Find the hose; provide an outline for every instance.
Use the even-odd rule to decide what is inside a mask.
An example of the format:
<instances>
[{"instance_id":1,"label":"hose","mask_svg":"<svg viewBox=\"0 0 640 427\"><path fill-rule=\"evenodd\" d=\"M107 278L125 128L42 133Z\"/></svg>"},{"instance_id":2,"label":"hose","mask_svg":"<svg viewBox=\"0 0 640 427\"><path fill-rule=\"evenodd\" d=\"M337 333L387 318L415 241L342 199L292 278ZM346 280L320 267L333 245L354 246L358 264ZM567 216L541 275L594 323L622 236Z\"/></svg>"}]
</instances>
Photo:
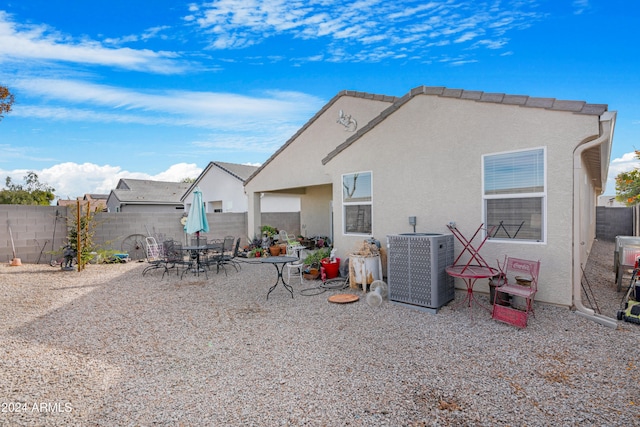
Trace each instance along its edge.
<instances>
[{"instance_id":1,"label":"hose","mask_svg":"<svg viewBox=\"0 0 640 427\"><path fill-rule=\"evenodd\" d=\"M339 290L346 289L349 285L349 277L344 278L338 277L339 278L328 279L320 283L318 286L307 288L300 290L300 294L306 296L312 296L319 295L329 290Z\"/></svg>"}]
</instances>

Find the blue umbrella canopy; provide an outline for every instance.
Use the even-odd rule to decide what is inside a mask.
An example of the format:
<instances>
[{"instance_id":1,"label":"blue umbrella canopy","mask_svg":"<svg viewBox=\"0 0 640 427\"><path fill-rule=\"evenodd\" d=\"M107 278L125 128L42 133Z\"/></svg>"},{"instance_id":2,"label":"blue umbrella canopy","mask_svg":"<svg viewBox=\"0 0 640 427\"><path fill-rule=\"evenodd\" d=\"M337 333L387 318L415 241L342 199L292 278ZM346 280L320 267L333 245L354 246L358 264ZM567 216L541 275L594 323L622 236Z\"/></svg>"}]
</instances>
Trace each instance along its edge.
<instances>
[{"instance_id":1,"label":"blue umbrella canopy","mask_svg":"<svg viewBox=\"0 0 640 427\"><path fill-rule=\"evenodd\" d=\"M209 227L202 198L202 192L197 186L193 193L193 197L185 227L185 231L190 234L204 232L209 232Z\"/></svg>"}]
</instances>

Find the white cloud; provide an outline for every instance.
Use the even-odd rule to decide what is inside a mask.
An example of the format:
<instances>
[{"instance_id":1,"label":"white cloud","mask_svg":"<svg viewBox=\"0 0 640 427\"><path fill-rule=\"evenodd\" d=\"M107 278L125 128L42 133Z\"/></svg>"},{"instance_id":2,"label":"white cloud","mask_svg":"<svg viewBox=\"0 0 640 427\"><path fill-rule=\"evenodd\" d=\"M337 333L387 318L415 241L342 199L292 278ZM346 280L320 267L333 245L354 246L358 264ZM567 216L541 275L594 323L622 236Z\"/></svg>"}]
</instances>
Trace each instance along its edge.
<instances>
[{"instance_id":1,"label":"white cloud","mask_svg":"<svg viewBox=\"0 0 640 427\"><path fill-rule=\"evenodd\" d=\"M257 126L264 128L272 127L284 123L299 123L307 119L324 104L324 100L300 92L269 90L253 96L229 93L164 90L144 91L90 83L77 80L33 78L13 81L11 86L33 97L43 98L49 101L49 105L39 106L19 104L11 114L18 117L30 117L60 120L85 120L104 123L135 123L148 125L161 124L223 129L249 130ZM57 103L72 103L64 107L53 105Z\"/></svg>"},{"instance_id":2,"label":"white cloud","mask_svg":"<svg viewBox=\"0 0 640 427\"><path fill-rule=\"evenodd\" d=\"M237 153L260 153L271 154L281 146L286 141L299 129L294 126L283 126L276 128L271 132L258 132L254 134L248 134L226 133L217 132L204 139L192 142L192 145L197 149L207 152L224 153L222 152Z\"/></svg>"},{"instance_id":3,"label":"white cloud","mask_svg":"<svg viewBox=\"0 0 640 427\"><path fill-rule=\"evenodd\" d=\"M492 39L494 40L480 40L475 43L474 43L473 47L481 47L483 46L489 49L500 49L506 45L508 41L504 40Z\"/></svg>"},{"instance_id":4,"label":"white cloud","mask_svg":"<svg viewBox=\"0 0 640 427\"><path fill-rule=\"evenodd\" d=\"M572 4L574 8L574 14L579 15L583 13L590 8L590 4L589 0L574 0Z\"/></svg>"},{"instance_id":5,"label":"white cloud","mask_svg":"<svg viewBox=\"0 0 640 427\"><path fill-rule=\"evenodd\" d=\"M454 39L454 43L462 43L476 38L483 33L480 31L469 31L463 34L455 40Z\"/></svg>"},{"instance_id":6,"label":"white cloud","mask_svg":"<svg viewBox=\"0 0 640 427\"><path fill-rule=\"evenodd\" d=\"M164 181L179 182L186 178L197 178L200 174L202 172L202 168L199 168L196 164L186 163L180 163L171 166L165 171L149 177L153 180Z\"/></svg>"},{"instance_id":7,"label":"white cloud","mask_svg":"<svg viewBox=\"0 0 640 427\"><path fill-rule=\"evenodd\" d=\"M526 27L541 16L536 10L536 2L481 3L472 1L414 3L370 0L347 2L339 0L294 1L270 0L213 0L190 8L189 20L195 20L203 31L202 36L211 38L210 48L217 49L244 48L275 36L288 36L294 39L312 39L325 42L315 54L306 54L307 58L325 54L328 61L354 60L375 62L390 57L397 57L396 49L411 39L410 52L420 52L427 46L442 46L456 43L463 46L482 35L484 42L474 47L501 48L507 41L503 36L505 32ZM382 55L375 49L384 47L390 54Z\"/></svg>"},{"instance_id":8,"label":"white cloud","mask_svg":"<svg viewBox=\"0 0 640 427\"><path fill-rule=\"evenodd\" d=\"M168 37L162 33L172 28L168 26L156 26L146 30L141 34L134 34L120 37L116 38L110 38L104 39L104 43L115 45L119 45L132 42L145 41L156 38L167 39Z\"/></svg>"},{"instance_id":9,"label":"white cloud","mask_svg":"<svg viewBox=\"0 0 640 427\"><path fill-rule=\"evenodd\" d=\"M19 25L12 21L10 15L0 10L0 63L11 60L71 62L71 63L108 66L117 68L165 74L180 73L187 71L187 65L177 61L178 55L172 52L156 52L148 49L110 48L97 41L89 40L74 40L70 37L59 33L44 25ZM154 33L149 33L141 37L148 37Z\"/></svg>"},{"instance_id":10,"label":"white cloud","mask_svg":"<svg viewBox=\"0 0 640 427\"><path fill-rule=\"evenodd\" d=\"M119 166L99 165L92 163L85 163L81 164L70 162L65 162L40 170L33 170L38 176L40 182L52 186L55 190L55 195L62 199L73 199L86 193L101 194L108 194L117 184L121 178L147 179L163 181L179 182L186 178L195 178L203 171L196 164L182 163L172 165L166 170L154 175L138 172L122 170ZM14 183L20 183L28 171L20 169L13 170L0 170L0 177L2 177L2 186L4 186L4 179L9 175Z\"/></svg>"},{"instance_id":11,"label":"white cloud","mask_svg":"<svg viewBox=\"0 0 640 427\"><path fill-rule=\"evenodd\" d=\"M604 194L611 195L615 195L615 179L617 175L623 172L627 172L640 167L640 160L637 159L635 152L627 152L622 157L613 159L610 164L607 179L607 186Z\"/></svg>"}]
</instances>

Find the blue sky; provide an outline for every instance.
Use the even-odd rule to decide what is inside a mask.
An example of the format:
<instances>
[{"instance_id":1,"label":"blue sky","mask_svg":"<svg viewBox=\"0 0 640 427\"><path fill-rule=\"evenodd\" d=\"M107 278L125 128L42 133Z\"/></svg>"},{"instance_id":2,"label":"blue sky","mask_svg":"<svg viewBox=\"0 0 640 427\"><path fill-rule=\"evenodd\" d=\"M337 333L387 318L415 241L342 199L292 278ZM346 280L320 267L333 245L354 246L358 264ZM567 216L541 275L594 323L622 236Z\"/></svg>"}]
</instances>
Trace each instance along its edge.
<instances>
[{"instance_id":1,"label":"blue sky","mask_svg":"<svg viewBox=\"0 0 640 427\"><path fill-rule=\"evenodd\" d=\"M27 171L34 171L64 199L88 193L108 193L121 177L175 180L197 176L209 161L261 164L339 91L346 89L401 97L412 88L425 85L601 103L618 112L607 194L614 194L613 176L638 165L632 154L640 139L640 38L637 33L640 17L637 2L618 0L449 1L215 0L203 3L160 0L150 1L13 0L0 3L0 84L8 86L17 99L13 110L0 123L0 186L8 175L18 182Z\"/></svg>"}]
</instances>

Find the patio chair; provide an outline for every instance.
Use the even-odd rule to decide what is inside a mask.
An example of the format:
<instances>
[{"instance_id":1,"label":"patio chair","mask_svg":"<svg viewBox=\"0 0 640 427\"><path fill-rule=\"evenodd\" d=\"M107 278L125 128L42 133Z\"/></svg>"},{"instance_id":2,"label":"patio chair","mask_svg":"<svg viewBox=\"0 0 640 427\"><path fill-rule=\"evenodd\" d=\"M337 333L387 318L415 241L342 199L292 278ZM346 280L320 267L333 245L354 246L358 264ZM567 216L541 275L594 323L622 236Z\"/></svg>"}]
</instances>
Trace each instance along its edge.
<instances>
[{"instance_id":1,"label":"patio chair","mask_svg":"<svg viewBox=\"0 0 640 427\"><path fill-rule=\"evenodd\" d=\"M208 251L205 263L204 263L210 270L215 264L216 268L216 273L219 273L220 267L225 271L225 275L227 275L225 264L225 257L230 256L234 241L235 240L233 236L226 236L221 242L215 245L215 252L211 251Z\"/></svg>"},{"instance_id":2,"label":"patio chair","mask_svg":"<svg viewBox=\"0 0 640 427\"><path fill-rule=\"evenodd\" d=\"M242 238L238 238L233 246L233 250L229 253L224 253L221 262L224 265L231 264L236 269L237 273L241 267L240 263L234 259L238 256L241 239Z\"/></svg>"},{"instance_id":3,"label":"patio chair","mask_svg":"<svg viewBox=\"0 0 640 427\"><path fill-rule=\"evenodd\" d=\"M301 246L301 244L294 235L290 234L287 234L285 231L286 237L286 242L288 246Z\"/></svg>"},{"instance_id":4,"label":"patio chair","mask_svg":"<svg viewBox=\"0 0 640 427\"><path fill-rule=\"evenodd\" d=\"M288 234L286 231L282 230L279 233L279 242L287 244L287 250L286 254L289 256L296 256L300 259L300 252L305 249L300 242L296 239L294 235ZM293 251L290 250L293 249Z\"/></svg>"},{"instance_id":5,"label":"patio chair","mask_svg":"<svg viewBox=\"0 0 640 427\"><path fill-rule=\"evenodd\" d=\"M290 263L286 264L288 276L289 283L291 278L292 272L295 277L296 275L300 277L300 283L303 284L303 274L304 264L300 257L297 261ZM287 256L297 256L297 252L295 246L287 245Z\"/></svg>"},{"instance_id":6,"label":"patio chair","mask_svg":"<svg viewBox=\"0 0 640 427\"><path fill-rule=\"evenodd\" d=\"M185 258L185 254L181 244L171 240L164 242L165 252L165 270L162 275L169 274L170 269L176 269L176 275L180 275L180 270L185 271L193 267L193 263L190 257Z\"/></svg>"},{"instance_id":7,"label":"patio chair","mask_svg":"<svg viewBox=\"0 0 640 427\"><path fill-rule=\"evenodd\" d=\"M278 239L280 243L287 243L288 236L286 231L284 230L280 230Z\"/></svg>"},{"instance_id":8,"label":"patio chair","mask_svg":"<svg viewBox=\"0 0 640 427\"><path fill-rule=\"evenodd\" d=\"M224 239L211 239L207 241L206 250L203 255L203 264L210 270L212 265L217 265L221 257L224 253Z\"/></svg>"},{"instance_id":9,"label":"patio chair","mask_svg":"<svg viewBox=\"0 0 640 427\"><path fill-rule=\"evenodd\" d=\"M235 237L233 236L225 236L223 242L223 248L220 259L218 261L217 268L222 267L225 272L225 275L227 275L227 270L226 272L225 264L227 264L226 260L230 258L233 254Z\"/></svg>"},{"instance_id":10,"label":"patio chair","mask_svg":"<svg viewBox=\"0 0 640 427\"><path fill-rule=\"evenodd\" d=\"M150 271L155 269L164 268L164 262L165 262L162 245L158 244L154 237L146 237L145 242L146 260L149 265L143 270L142 274L143 276Z\"/></svg>"},{"instance_id":11,"label":"patio chair","mask_svg":"<svg viewBox=\"0 0 640 427\"><path fill-rule=\"evenodd\" d=\"M505 257L505 263L500 267L501 277L504 281L503 285L496 288L496 293L494 297L494 302L492 314L492 318L521 327L526 326L528 314L530 313L535 317L533 306L533 302L537 291L538 280L540 265L540 261L535 261L509 257ZM505 304L506 300L505 295L520 297L526 301L524 310L518 310L513 307L509 307Z\"/></svg>"}]
</instances>

